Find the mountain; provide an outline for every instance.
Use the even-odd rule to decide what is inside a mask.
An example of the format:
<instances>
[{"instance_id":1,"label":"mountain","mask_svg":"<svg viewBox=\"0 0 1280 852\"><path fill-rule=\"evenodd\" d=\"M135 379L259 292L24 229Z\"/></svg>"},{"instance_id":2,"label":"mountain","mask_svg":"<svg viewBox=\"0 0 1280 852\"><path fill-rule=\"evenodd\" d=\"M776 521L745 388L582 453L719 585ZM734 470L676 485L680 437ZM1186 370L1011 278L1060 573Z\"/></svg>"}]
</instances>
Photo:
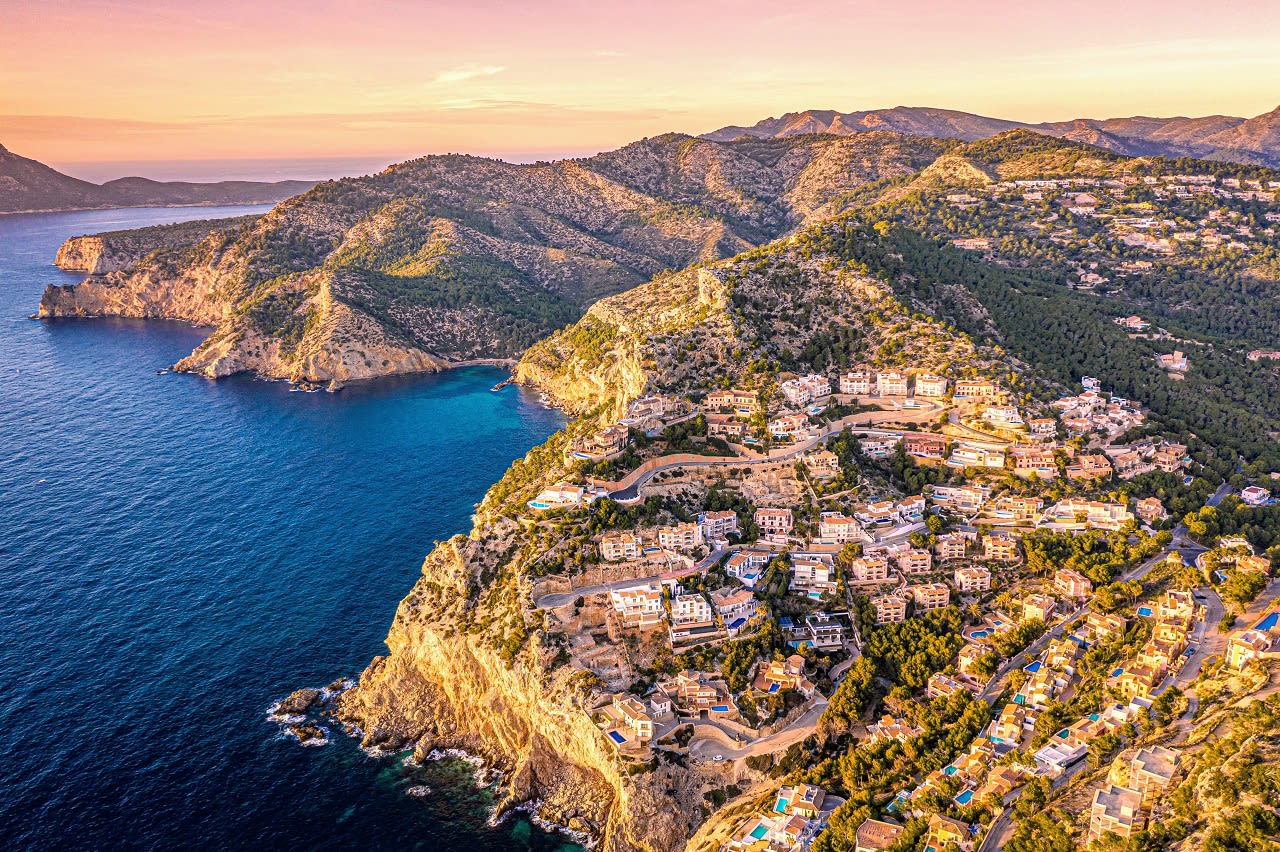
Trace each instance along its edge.
<instances>
[{"instance_id":1,"label":"mountain","mask_svg":"<svg viewBox=\"0 0 1280 852\"><path fill-rule=\"evenodd\" d=\"M277 202L310 189L314 182L292 180L276 182L228 181L212 183L159 182L139 177L122 178L99 185L68 176L34 160L17 155L0 145L0 213L108 208L119 207L239 204Z\"/></svg>"},{"instance_id":2,"label":"mountain","mask_svg":"<svg viewBox=\"0 0 1280 852\"><path fill-rule=\"evenodd\" d=\"M635 286L661 272L733 255L829 214L853 188L912 175L955 143L884 133L845 138L813 137L721 143L673 134L641 141L589 159L518 165L470 156L433 156L402 163L374 176L329 182L288 200L240 231L211 233L197 244L160 249L136 265L44 293L42 316L116 315L178 318L215 327L213 335L179 367L215 377L245 370L298 381L337 382L408 371L440 369L455 361L514 357L541 337L577 318L591 301Z\"/></svg>"},{"instance_id":3,"label":"mountain","mask_svg":"<svg viewBox=\"0 0 1280 852\"><path fill-rule=\"evenodd\" d=\"M1081 118L1062 122L1028 123L987 117L953 110L899 106L891 109L844 113L828 110L811 110L765 119L751 126L730 126L704 134L703 138L726 142L743 137L774 138L813 133L847 135L874 130L889 130L913 135L974 141L1014 129L1027 129L1133 156L1160 155L1177 157L1188 156L1280 167L1280 109L1249 119L1227 116L1157 118L1139 117L1104 119Z\"/></svg>"}]
</instances>

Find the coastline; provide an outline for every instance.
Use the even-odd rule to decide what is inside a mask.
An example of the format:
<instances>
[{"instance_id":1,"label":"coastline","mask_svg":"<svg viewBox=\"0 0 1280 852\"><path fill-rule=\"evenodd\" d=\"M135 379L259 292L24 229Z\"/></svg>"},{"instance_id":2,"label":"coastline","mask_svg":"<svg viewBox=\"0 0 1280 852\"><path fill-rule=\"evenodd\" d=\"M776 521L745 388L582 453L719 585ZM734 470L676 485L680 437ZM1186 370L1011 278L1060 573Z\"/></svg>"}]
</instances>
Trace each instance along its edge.
<instances>
[{"instance_id":1,"label":"coastline","mask_svg":"<svg viewBox=\"0 0 1280 852\"><path fill-rule=\"evenodd\" d=\"M224 207L243 207L267 205L275 205L292 196L286 196L285 198L277 199L195 202L182 204L174 203L153 203L122 205L111 205L84 207L49 208L0 211L0 216L8 216L86 212L106 212L115 210L162 209L182 209Z\"/></svg>"}]
</instances>

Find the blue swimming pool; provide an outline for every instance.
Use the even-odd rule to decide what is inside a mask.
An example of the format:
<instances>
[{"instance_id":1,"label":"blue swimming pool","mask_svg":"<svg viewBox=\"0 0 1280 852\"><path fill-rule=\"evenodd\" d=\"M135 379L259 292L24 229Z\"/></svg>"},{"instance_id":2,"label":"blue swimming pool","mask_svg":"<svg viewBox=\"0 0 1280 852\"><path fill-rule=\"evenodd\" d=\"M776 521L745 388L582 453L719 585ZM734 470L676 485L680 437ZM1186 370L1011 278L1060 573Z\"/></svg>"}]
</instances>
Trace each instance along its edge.
<instances>
[{"instance_id":1,"label":"blue swimming pool","mask_svg":"<svg viewBox=\"0 0 1280 852\"><path fill-rule=\"evenodd\" d=\"M980 639L984 638L989 635L991 631L983 629L985 630L974 631L970 634L970 638L975 639Z\"/></svg>"},{"instance_id":2,"label":"blue swimming pool","mask_svg":"<svg viewBox=\"0 0 1280 852\"><path fill-rule=\"evenodd\" d=\"M751 837L756 840L761 840L768 834L768 830L766 826L762 825L757 825L750 833Z\"/></svg>"},{"instance_id":3,"label":"blue swimming pool","mask_svg":"<svg viewBox=\"0 0 1280 852\"><path fill-rule=\"evenodd\" d=\"M1024 670L1032 674L1037 673L1041 669L1042 665L1041 661L1036 660L1024 667Z\"/></svg>"},{"instance_id":4,"label":"blue swimming pool","mask_svg":"<svg viewBox=\"0 0 1280 852\"><path fill-rule=\"evenodd\" d=\"M715 705L709 708L712 712L721 713L725 713L729 712L729 705Z\"/></svg>"},{"instance_id":5,"label":"blue swimming pool","mask_svg":"<svg viewBox=\"0 0 1280 852\"><path fill-rule=\"evenodd\" d=\"M609 737L616 743L620 745L626 743L626 738L617 731L612 730L608 732Z\"/></svg>"},{"instance_id":6,"label":"blue swimming pool","mask_svg":"<svg viewBox=\"0 0 1280 852\"><path fill-rule=\"evenodd\" d=\"M1151 617L1153 614L1153 610L1149 607L1145 606L1137 607L1137 615L1144 617Z\"/></svg>"},{"instance_id":7,"label":"blue swimming pool","mask_svg":"<svg viewBox=\"0 0 1280 852\"><path fill-rule=\"evenodd\" d=\"M778 692L780 687L779 683L774 683L769 686L768 693L772 694Z\"/></svg>"},{"instance_id":8,"label":"blue swimming pool","mask_svg":"<svg viewBox=\"0 0 1280 852\"><path fill-rule=\"evenodd\" d=\"M961 805L967 805L972 801L974 794L974 790L970 789L966 789L956 796L954 800Z\"/></svg>"},{"instance_id":9,"label":"blue swimming pool","mask_svg":"<svg viewBox=\"0 0 1280 852\"><path fill-rule=\"evenodd\" d=\"M1275 628L1280 620L1280 612L1272 612L1255 626L1255 629L1260 630L1267 631Z\"/></svg>"},{"instance_id":10,"label":"blue swimming pool","mask_svg":"<svg viewBox=\"0 0 1280 852\"><path fill-rule=\"evenodd\" d=\"M1111 674L1112 678L1118 677L1123 674L1124 670L1122 667L1117 667Z\"/></svg>"}]
</instances>

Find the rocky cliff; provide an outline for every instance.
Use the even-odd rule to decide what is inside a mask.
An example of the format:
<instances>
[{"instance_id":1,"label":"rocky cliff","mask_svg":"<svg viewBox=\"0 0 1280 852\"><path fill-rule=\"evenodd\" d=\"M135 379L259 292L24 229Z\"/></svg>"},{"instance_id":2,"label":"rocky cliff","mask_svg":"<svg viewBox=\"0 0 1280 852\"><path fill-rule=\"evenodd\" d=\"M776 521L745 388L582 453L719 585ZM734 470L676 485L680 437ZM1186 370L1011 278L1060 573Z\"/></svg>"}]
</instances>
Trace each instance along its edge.
<instances>
[{"instance_id":1,"label":"rocky cliff","mask_svg":"<svg viewBox=\"0 0 1280 852\"><path fill-rule=\"evenodd\" d=\"M61 245L55 259L55 265L63 270L98 275L121 271L140 264L154 251L194 246L210 233L234 231L249 226L258 216L245 216L223 219L203 220L131 230L119 231L70 238Z\"/></svg>"},{"instance_id":2,"label":"rocky cliff","mask_svg":"<svg viewBox=\"0 0 1280 852\"><path fill-rule=\"evenodd\" d=\"M390 654L373 660L356 687L342 696L338 712L343 721L363 732L364 745L388 749L412 748L422 756L439 747L461 747L482 755L506 770L508 795L501 808L536 800L543 817L600 839L603 849L660 852L681 849L700 819L701 779L695 771L664 764L648 771L630 773L589 716L591 675L567 665L555 666L537 611L525 612L529 585L504 558L512 546L513 523L502 522L439 545L425 561L422 578L400 605L386 641Z\"/></svg>"}]
</instances>

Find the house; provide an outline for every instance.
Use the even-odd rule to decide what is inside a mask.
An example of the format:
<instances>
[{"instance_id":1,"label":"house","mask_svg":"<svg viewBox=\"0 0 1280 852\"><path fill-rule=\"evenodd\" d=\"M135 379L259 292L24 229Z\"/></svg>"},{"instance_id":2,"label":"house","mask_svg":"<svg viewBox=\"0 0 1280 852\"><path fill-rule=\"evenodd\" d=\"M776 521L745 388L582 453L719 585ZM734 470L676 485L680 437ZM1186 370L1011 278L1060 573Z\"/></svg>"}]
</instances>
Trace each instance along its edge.
<instances>
[{"instance_id":1,"label":"house","mask_svg":"<svg viewBox=\"0 0 1280 852\"><path fill-rule=\"evenodd\" d=\"M983 413L983 418L987 423L999 427L1023 427L1025 423L1018 409L1013 406L988 406Z\"/></svg>"},{"instance_id":2,"label":"house","mask_svg":"<svg viewBox=\"0 0 1280 852\"><path fill-rule=\"evenodd\" d=\"M939 460L945 457L947 446L947 439L943 436L925 433L908 433L902 438L903 449L906 454L915 458Z\"/></svg>"},{"instance_id":3,"label":"house","mask_svg":"<svg viewBox=\"0 0 1280 852\"><path fill-rule=\"evenodd\" d=\"M1099 454L1080 454L1066 469L1066 474L1069 479L1076 480L1083 480L1104 479L1110 477L1113 471L1112 465L1105 455Z\"/></svg>"},{"instance_id":4,"label":"house","mask_svg":"<svg viewBox=\"0 0 1280 852\"><path fill-rule=\"evenodd\" d=\"M973 533L954 532L942 534L938 536L934 546L934 552L939 562L943 562L966 558L968 546L975 538Z\"/></svg>"},{"instance_id":5,"label":"house","mask_svg":"<svg viewBox=\"0 0 1280 852\"><path fill-rule=\"evenodd\" d=\"M880 396L906 396L908 391L908 381L906 376L896 371L881 372L877 378L877 388Z\"/></svg>"},{"instance_id":6,"label":"house","mask_svg":"<svg viewBox=\"0 0 1280 852\"><path fill-rule=\"evenodd\" d=\"M1065 529L1077 529L1089 526L1116 531L1133 520L1133 516L1123 504L1069 498L1061 501L1047 511L1042 523Z\"/></svg>"},{"instance_id":7,"label":"house","mask_svg":"<svg viewBox=\"0 0 1280 852\"><path fill-rule=\"evenodd\" d=\"M1056 601L1053 597L1042 594L1033 594L1023 600L1023 621L1029 621L1038 619L1046 623L1050 622L1056 610Z\"/></svg>"},{"instance_id":8,"label":"house","mask_svg":"<svg viewBox=\"0 0 1280 852\"><path fill-rule=\"evenodd\" d=\"M806 698L812 697L815 687L804 675L805 660L800 654L793 654L784 661L759 662L755 677L752 682L753 689L766 694L773 694L789 689L794 689Z\"/></svg>"},{"instance_id":9,"label":"house","mask_svg":"<svg viewBox=\"0 0 1280 852\"><path fill-rule=\"evenodd\" d=\"M612 608L621 616L624 627L647 628L660 624L665 618L661 586L656 581L609 591Z\"/></svg>"},{"instance_id":10,"label":"house","mask_svg":"<svg viewBox=\"0 0 1280 852\"><path fill-rule=\"evenodd\" d=\"M888 559L880 556L862 556L851 561L846 572L846 582L852 585L862 585L877 584L887 582L890 576Z\"/></svg>"},{"instance_id":11,"label":"house","mask_svg":"<svg viewBox=\"0 0 1280 852\"><path fill-rule=\"evenodd\" d=\"M899 623L905 621L906 615L906 600L896 595L879 595L869 600L876 612L876 624Z\"/></svg>"},{"instance_id":12,"label":"house","mask_svg":"<svg viewBox=\"0 0 1280 852\"><path fill-rule=\"evenodd\" d=\"M599 547L602 560L608 561L618 561L639 558L641 551L641 538L635 531L619 531L606 531L601 538Z\"/></svg>"},{"instance_id":13,"label":"house","mask_svg":"<svg viewBox=\"0 0 1280 852\"><path fill-rule=\"evenodd\" d=\"M753 589L757 581L773 557L772 552L760 550L743 550L732 554L724 563L726 575L739 580L748 589Z\"/></svg>"},{"instance_id":14,"label":"house","mask_svg":"<svg viewBox=\"0 0 1280 852\"><path fill-rule=\"evenodd\" d=\"M956 380L953 397L957 399L985 399L997 396L998 390L993 383L981 380Z\"/></svg>"},{"instance_id":15,"label":"house","mask_svg":"<svg viewBox=\"0 0 1280 852\"><path fill-rule=\"evenodd\" d=\"M712 413L705 416L707 424L708 436L740 440L745 436L747 429L747 424L740 420L734 415Z\"/></svg>"},{"instance_id":16,"label":"house","mask_svg":"<svg viewBox=\"0 0 1280 852\"><path fill-rule=\"evenodd\" d=\"M1018 476L1029 477L1033 476L1042 479L1052 479L1057 477L1059 473L1056 455L1052 449L1032 447L1015 447L1010 451L1014 472Z\"/></svg>"},{"instance_id":17,"label":"house","mask_svg":"<svg viewBox=\"0 0 1280 852\"><path fill-rule=\"evenodd\" d=\"M929 550L910 548L899 554L897 558L899 570L906 574L926 574L932 569L932 555Z\"/></svg>"},{"instance_id":18,"label":"house","mask_svg":"<svg viewBox=\"0 0 1280 852\"><path fill-rule=\"evenodd\" d=\"M835 650L844 646L844 626L829 613L818 612L806 616L804 626L807 641L819 650Z\"/></svg>"},{"instance_id":19,"label":"house","mask_svg":"<svg viewBox=\"0 0 1280 852\"><path fill-rule=\"evenodd\" d=\"M829 560L812 556L795 556L792 561L792 572L789 591L799 592L816 599L823 594L835 592L836 586L833 567Z\"/></svg>"},{"instance_id":20,"label":"house","mask_svg":"<svg viewBox=\"0 0 1280 852\"><path fill-rule=\"evenodd\" d=\"M807 784L785 785L779 790L772 810L776 813L782 813L801 816L808 820L814 819L821 813L826 794L821 788Z\"/></svg>"},{"instance_id":21,"label":"house","mask_svg":"<svg viewBox=\"0 0 1280 852\"><path fill-rule=\"evenodd\" d=\"M671 614L673 622L679 623L698 622L706 622L712 620L712 611L710 605L702 594L693 593L676 595L671 602Z\"/></svg>"},{"instance_id":22,"label":"house","mask_svg":"<svg viewBox=\"0 0 1280 852\"><path fill-rule=\"evenodd\" d=\"M729 534L739 534L738 515L733 510L705 512L698 515L697 524L702 540L712 542L726 539Z\"/></svg>"},{"instance_id":23,"label":"house","mask_svg":"<svg viewBox=\"0 0 1280 852\"><path fill-rule=\"evenodd\" d=\"M782 382L780 389L788 403L794 406L804 405L813 400L821 399L831 394L831 384L827 377L813 374Z\"/></svg>"},{"instance_id":24,"label":"house","mask_svg":"<svg viewBox=\"0 0 1280 852\"><path fill-rule=\"evenodd\" d=\"M1032 418L1027 424L1031 435L1041 438L1051 438L1056 436L1058 425L1056 420L1052 418Z\"/></svg>"},{"instance_id":25,"label":"house","mask_svg":"<svg viewBox=\"0 0 1280 852\"><path fill-rule=\"evenodd\" d=\"M1078 572L1071 569L1061 568L1056 571L1054 578L1054 591L1067 598L1084 600L1092 593L1092 584L1090 580Z\"/></svg>"},{"instance_id":26,"label":"house","mask_svg":"<svg viewBox=\"0 0 1280 852\"><path fill-rule=\"evenodd\" d=\"M864 371L853 371L842 375L839 380L839 389L841 394L864 396L872 393L876 383L875 377L872 373Z\"/></svg>"},{"instance_id":27,"label":"house","mask_svg":"<svg viewBox=\"0 0 1280 852\"><path fill-rule=\"evenodd\" d=\"M893 846L904 830L902 826L893 823L872 819L865 819L855 831L855 847L854 852L880 852Z\"/></svg>"},{"instance_id":28,"label":"house","mask_svg":"<svg viewBox=\"0 0 1280 852\"><path fill-rule=\"evenodd\" d=\"M1015 702L1009 702L1004 705L999 716L990 723L987 734L989 740L994 743L1009 745L1016 745L1021 742L1026 718L1026 708L1022 705Z\"/></svg>"},{"instance_id":29,"label":"house","mask_svg":"<svg viewBox=\"0 0 1280 852\"><path fill-rule=\"evenodd\" d=\"M1100 839L1109 832L1126 839L1133 833L1141 805L1142 795L1139 791L1111 784L1106 790L1100 789L1095 792L1090 811L1090 822L1086 842L1092 842Z\"/></svg>"},{"instance_id":30,"label":"house","mask_svg":"<svg viewBox=\"0 0 1280 852\"><path fill-rule=\"evenodd\" d=\"M875 459L888 457L894 453L895 449L901 442L901 437L892 435L888 436L873 436L860 439L859 444L862 453L869 458Z\"/></svg>"},{"instance_id":31,"label":"house","mask_svg":"<svg viewBox=\"0 0 1280 852\"><path fill-rule=\"evenodd\" d=\"M1018 538L1010 534L992 534L983 538L983 558L990 561L1010 563L1016 562L1020 559Z\"/></svg>"},{"instance_id":32,"label":"house","mask_svg":"<svg viewBox=\"0 0 1280 852\"><path fill-rule=\"evenodd\" d=\"M1085 623L1091 635L1095 640L1104 642L1116 639L1123 635L1128 624L1124 617L1114 614L1107 614L1091 610L1087 613Z\"/></svg>"},{"instance_id":33,"label":"house","mask_svg":"<svg viewBox=\"0 0 1280 852\"><path fill-rule=\"evenodd\" d=\"M712 605L719 616L729 636L733 637L747 625L756 612L758 604L752 592L744 587L731 590L718 590L711 593Z\"/></svg>"},{"instance_id":34,"label":"house","mask_svg":"<svg viewBox=\"0 0 1280 852\"><path fill-rule=\"evenodd\" d=\"M665 549L678 550L691 550L703 543L701 528L698 524L691 522L684 522L671 526L659 527L658 532L659 546Z\"/></svg>"},{"instance_id":35,"label":"house","mask_svg":"<svg viewBox=\"0 0 1280 852\"><path fill-rule=\"evenodd\" d=\"M1189 367L1189 362L1187 357L1181 350L1176 350L1172 353L1168 354L1157 354L1155 358L1157 366L1161 369L1178 373L1184 373L1188 371Z\"/></svg>"},{"instance_id":36,"label":"house","mask_svg":"<svg viewBox=\"0 0 1280 852\"><path fill-rule=\"evenodd\" d=\"M761 409L756 391L737 388L726 390L718 390L708 394L704 401L706 408L711 411L732 412L737 414L746 415L754 414Z\"/></svg>"},{"instance_id":37,"label":"house","mask_svg":"<svg viewBox=\"0 0 1280 852\"><path fill-rule=\"evenodd\" d=\"M915 395L932 398L940 398L945 396L947 392L948 380L944 377L931 374L920 374L915 377Z\"/></svg>"},{"instance_id":38,"label":"house","mask_svg":"<svg viewBox=\"0 0 1280 852\"><path fill-rule=\"evenodd\" d=\"M969 642L960 649L957 660L957 669L960 674L977 679L985 680L987 676L978 672L988 654L993 653L992 649L985 645L974 642Z\"/></svg>"},{"instance_id":39,"label":"house","mask_svg":"<svg viewBox=\"0 0 1280 852\"><path fill-rule=\"evenodd\" d=\"M933 505L963 514L972 514L980 510L990 500L991 490L989 486L932 486L928 492L928 499Z\"/></svg>"},{"instance_id":40,"label":"house","mask_svg":"<svg viewBox=\"0 0 1280 852\"><path fill-rule=\"evenodd\" d=\"M571 456L577 459L584 459L598 462L614 458L622 454L630 441L628 428L621 425L614 425L598 431L579 440L576 444Z\"/></svg>"},{"instance_id":41,"label":"house","mask_svg":"<svg viewBox=\"0 0 1280 852\"><path fill-rule=\"evenodd\" d=\"M1124 481L1146 472L1149 472L1152 468L1142 454L1132 449L1124 448L1112 448L1107 450L1113 468L1116 475Z\"/></svg>"},{"instance_id":42,"label":"house","mask_svg":"<svg viewBox=\"0 0 1280 852\"><path fill-rule=\"evenodd\" d=\"M1136 501L1136 512L1139 518L1150 525L1168 519L1168 513L1159 499L1155 497L1149 497Z\"/></svg>"},{"instance_id":43,"label":"house","mask_svg":"<svg viewBox=\"0 0 1280 852\"><path fill-rule=\"evenodd\" d=\"M1277 619L1276 612L1271 612L1256 627L1242 631L1232 636L1229 641L1226 656L1228 665L1238 669L1243 668L1256 660L1271 658L1280 655L1280 630L1276 626ZM1270 629L1262 629L1263 625L1270 623Z\"/></svg>"},{"instance_id":44,"label":"house","mask_svg":"<svg viewBox=\"0 0 1280 852\"><path fill-rule=\"evenodd\" d=\"M807 436L811 425L807 416L803 414L785 414L768 421L768 429L770 436L777 439L783 439L796 440Z\"/></svg>"},{"instance_id":45,"label":"house","mask_svg":"<svg viewBox=\"0 0 1280 852\"><path fill-rule=\"evenodd\" d=\"M534 499L529 501L527 505L536 510L547 510L576 507L588 502L592 499L584 486L563 482L559 482L541 491Z\"/></svg>"},{"instance_id":46,"label":"house","mask_svg":"<svg viewBox=\"0 0 1280 852\"><path fill-rule=\"evenodd\" d=\"M609 738L618 749L630 742L646 743L652 739L654 734L654 723L643 702L633 696L623 693L617 693L613 697L605 715L613 723L608 732ZM628 732L632 737L627 737Z\"/></svg>"},{"instance_id":47,"label":"house","mask_svg":"<svg viewBox=\"0 0 1280 852\"><path fill-rule=\"evenodd\" d=\"M886 714L879 721L868 726L869 742L873 744L879 740L890 739L904 742L922 733L922 729L915 727L905 720L896 718L891 715Z\"/></svg>"},{"instance_id":48,"label":"house","mask_svg":"<svg viewBox=\"0 0 1280 852\"><path fill-rule=\"evenodd\" d=\"M1025 497L1005 496L996 500L989 511L990 515L998 519L1019 522L1034 522L1038 517L1044 502L1038 497Z\"/></svg>"},{"instance_id":49,"label":"house","mask_svg":"<svg viewBox=\"0 0 1280 852\"><path fill-rule=\"evenodd\" d=\"M1132 316L1116 318L1114 322L1129 331L1137 333L1144 332L1150 328L1150 324L1137 315L1130 315Z\"/></svg>"},{"instance_id":50,"label":"house","mask_svg":"<svg viewBox=\"0 0 1280 852\"><path fill-rule=\"evenodd\" d=\"M954 580L956 585L961 592L984 591L990 589L992 578L990 570L981 566L968 566L955 569Z\"/></svg>"},{"instance_id":51,"label":"house","mask_svg":"<svg viewBox=\"0 0 1280 852\"><path fill-rule=\"evenodd\" d=\"M919 584L906 587L906 591L910 594L916 605L917 609L926 610L944 608L950 604L950 589L945 583L935 582L924 584Z\"/></svg>"},{"instance_id":52,"label":"house","mask_svg":"<svg viewBox=\"0 0 1280 852\"><path fill-rule=\"evenodd\" d=\"M849 517L839 512L824 512L820 514L819 527L819 538L839 544L864 540L866 537L861 524L858 519Z\"/></svg>"},{"instance_id":53,"label":"house","mask_svg":"<svg viewBox=\"0 0 1280 852\"><path fill-rule=\"evenodd\" d=\"M934 813L930 816L928 830L925 841L925 849L943 850L953 844L959 847L963 852L967 852L973 848L972 837L966 824L954 819Z\"/></svg>"},{"instance_id":54,"label":"house","mask_svg":"<svg viewBox=\"0 0 1280 852\"><path fill-rule=\"evenodd\" d=\"M1157 469L1165 472L1176 473L1184 467L1188 460L1186 445L1170 443L1157 450L1152 457L1152 462Z\"/></svg>"},{"instance_id":55,"label":"house","mask_svg":"<svg viewBox=\"0 0 1280 852\"><path fill-rule=\"evenodd\" d=\"M817 479L825 479L837 476L840 472L840 466L839 457L834 453L825 449L807 452L802 458L810 474Z\"/></svg>"},{"instance_id":56,"label":"house","mask_svg":"<svg viewBox=\"0 0 1280 852\"><path fill-rule=\"evenodd\" d=\"M1000 468L1004 466L1005 458L1003 450L966 443L958 443L952 450L947 462L950 467L977 467Z\"/></svg>"},{"instance_id":57,"label":"house","mask_svg":"<svg viewBox=\"0 0 1280 852\"><path fill-rule=\"evenodd\" d=\"M790 509L784 508L758 508L754 514L754 520L763 535L767 537L785 537L790 533L793 527L792 513Z\"/></svg>"},{"instance_id":58,"label":"house","mask_svg":"<svg viewBox=\"0 0 1280 852\"><path fill-rule=\"evenodd\" d=\"M1242 500L1246 505L1255 507L1264 506L1269 503L1271 496L1269 490L1255 485L1245 487L1241 492L1240 496Z\"/></svg>"},{"instance_id":59,"label":"house","mask_svg":"<svg viewBox=\"0 0 1280 852\"><path fill-rule=\"evenodd\" d=\"M935 672L928 680L926 686L926 695L931 700L938 698L948 698L968 690L965 684L941 672Z\"/></svg>"},{"instance_id":60,"label":"house","mask_svg":"<svg viewBox=\"0 0 1280 852\"><path fill-rule=\"evenodd\" d=\"M1139 749L1130 762L1129 788L1139 791L1142 806L1148 807L1167 790L1179 766L1180 756L1177 751L1160 746Z\"/></svg>"}]
</instances>

